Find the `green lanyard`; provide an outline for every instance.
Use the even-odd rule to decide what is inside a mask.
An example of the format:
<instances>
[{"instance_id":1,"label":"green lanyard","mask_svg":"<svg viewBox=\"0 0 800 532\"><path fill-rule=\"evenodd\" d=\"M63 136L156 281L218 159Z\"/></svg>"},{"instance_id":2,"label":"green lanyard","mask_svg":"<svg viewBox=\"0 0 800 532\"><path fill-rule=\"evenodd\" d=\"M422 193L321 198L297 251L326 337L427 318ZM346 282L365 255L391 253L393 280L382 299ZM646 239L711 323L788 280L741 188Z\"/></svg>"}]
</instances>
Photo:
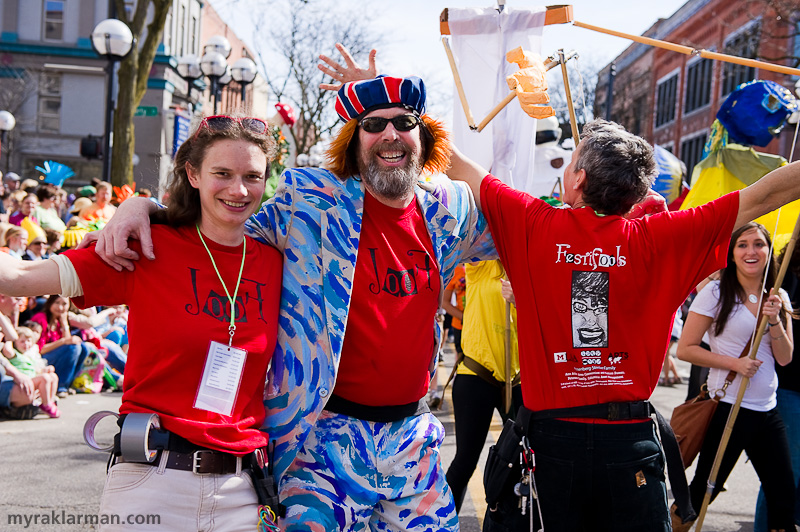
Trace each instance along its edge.
<instances>
[{"instance_id":1,"label":"green lanyard","mask_svg":"<svg viewBox=\"0 0 800 532\"><path fill-rule=\"evenodd\" d=\"M246 239L243 235L243 254L240 269L233 296L232 298L229 292L215 262L212 254L205 242L198 225L196 223L196 228L201 241L208 254L217 275L224 289L229 302L231 306L231 319L229 327L229 348L232 344L232 340L236 329L235 323L236 305L236 298L238 293L238 289L241 281L246 254Z\"/></svg>"}]
</instances>

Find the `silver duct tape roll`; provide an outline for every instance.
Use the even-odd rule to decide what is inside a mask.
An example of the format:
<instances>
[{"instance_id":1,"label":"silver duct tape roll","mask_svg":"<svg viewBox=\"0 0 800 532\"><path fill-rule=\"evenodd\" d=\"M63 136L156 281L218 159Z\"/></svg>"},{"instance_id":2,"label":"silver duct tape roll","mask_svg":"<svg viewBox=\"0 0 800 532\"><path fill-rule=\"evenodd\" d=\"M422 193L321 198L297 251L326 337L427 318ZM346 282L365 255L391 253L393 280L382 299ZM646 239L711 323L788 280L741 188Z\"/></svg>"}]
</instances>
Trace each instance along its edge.
<instances>
[{"instance_id":1,"label":"silver duct tape roll","mask_svg":"<svg viewBox=\"0 0 800 532\"><path fill-rule=\"evenodd\" d=\"M149 435L152 428L160 428L160 420L157 414L151 413L132 413L126 415L120 434L120 448L122 457L127 461L132 462L150 463L155 460L158 450L149 448Z\"/></svg>"},{"instance_id":2,"label":"silver duct tape roll","mask_svg":"<svg viewBox=\"0 0 800 532\"><path fill-rule=\"evenodd\" d=\"M110 411L98 411L87 419L84 426L83 435L85 442L94 450L105 452L110 452L113 448L113 441L108 447L103 447L98 444L95 438L95 429L99 421L109 416L115 416L118 420L119 416L116 412Z\"/></svg>"}]
</instances>

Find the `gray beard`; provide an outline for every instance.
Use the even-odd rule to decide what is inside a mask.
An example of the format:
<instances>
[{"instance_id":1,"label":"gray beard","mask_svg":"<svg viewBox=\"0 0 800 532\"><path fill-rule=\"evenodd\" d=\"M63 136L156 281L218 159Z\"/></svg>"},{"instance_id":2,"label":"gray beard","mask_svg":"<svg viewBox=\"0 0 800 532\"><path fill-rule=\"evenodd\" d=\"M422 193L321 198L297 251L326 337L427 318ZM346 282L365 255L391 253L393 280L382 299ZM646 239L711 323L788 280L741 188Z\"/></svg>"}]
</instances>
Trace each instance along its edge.
<instances>
[{"instance_id":1,"label":"gray beard","mask_svg":"<svg viewBox=\"0 0 800 532\"><path fill-rule=\"evenodd\" d=\"M387 168L380 166L377 160L378 155L372 152L369 156L369 163L365 164L363 157L359 162L361 177L370 188L373 193L389 200L397 200L405 198L413 192L414 186L421 174L421 163L417 154L410 154L405 165L401 167L393 167Z\"/></svg>"}]
</instances>

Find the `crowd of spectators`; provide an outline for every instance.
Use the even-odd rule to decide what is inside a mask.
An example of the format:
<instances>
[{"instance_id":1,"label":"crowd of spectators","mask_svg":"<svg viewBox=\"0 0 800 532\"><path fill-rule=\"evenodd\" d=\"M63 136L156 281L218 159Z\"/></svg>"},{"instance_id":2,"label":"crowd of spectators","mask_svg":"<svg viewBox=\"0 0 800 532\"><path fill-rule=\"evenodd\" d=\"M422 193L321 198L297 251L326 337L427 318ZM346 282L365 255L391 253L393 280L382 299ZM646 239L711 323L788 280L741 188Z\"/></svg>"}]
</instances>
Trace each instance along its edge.
<instances>
[{"instance_id":1,"label":"crowd of spectators","mask_svg":"<svg viewBox=\"0 0 800 532\"><path fill-rule=\"evenodd\" d=\"M25 298L10 297L0 294L0 418L30 419L40 414L55 418L60 416L59 402L78 392L94 392L103 389L121 389L127 353L127 309L123 307L96 308L80 311L58 294L43 294L37 297ZM43 260L79 244L87 232L101 228L113 216L116 209L112 188L107 182L97 182L92 186L84 186L71 193L63 187L31 179L21 180L17 174L9 171L0 181L0 251L22 260Z\"/></svg>"}]
</instances>

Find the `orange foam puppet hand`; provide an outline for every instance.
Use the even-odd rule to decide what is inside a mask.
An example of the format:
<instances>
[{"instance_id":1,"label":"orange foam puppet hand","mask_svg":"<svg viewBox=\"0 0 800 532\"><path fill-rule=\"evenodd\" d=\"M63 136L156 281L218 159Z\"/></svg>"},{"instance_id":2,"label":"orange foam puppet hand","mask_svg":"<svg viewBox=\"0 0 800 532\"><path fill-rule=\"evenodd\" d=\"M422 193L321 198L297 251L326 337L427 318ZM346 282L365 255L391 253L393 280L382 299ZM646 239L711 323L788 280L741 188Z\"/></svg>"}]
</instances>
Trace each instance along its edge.
<instances>
[{"instance_id":1,"label":"orange foam puppet hand","mask_svg":"<svg viewBox=\"0 0 800 532\"><path fill-rule=\"evenodd\" d=\"M539 105L549 103L550 99L547 93L546 69L541 58L538 54L524 51L521 46L508 52L506 58L508 62L515 63L520 67L518 71L506 78L510 90L516 91L517 97L523 111L531 117L540 119L556 115L551 107Z\"/></svg>"},{"instance_id":2,"label":"orange foam puppet hand","mask_svg":"<svg viewBox=\"0 0 800 532\"><path fill-rule=\"evenodd\" d=\"M130 198L134 196L136 185L135 181L132 187L126 184L121 187L122 188L115 186L113 187L115 195L119 204Z\"/></svg>"}]
</instances>

